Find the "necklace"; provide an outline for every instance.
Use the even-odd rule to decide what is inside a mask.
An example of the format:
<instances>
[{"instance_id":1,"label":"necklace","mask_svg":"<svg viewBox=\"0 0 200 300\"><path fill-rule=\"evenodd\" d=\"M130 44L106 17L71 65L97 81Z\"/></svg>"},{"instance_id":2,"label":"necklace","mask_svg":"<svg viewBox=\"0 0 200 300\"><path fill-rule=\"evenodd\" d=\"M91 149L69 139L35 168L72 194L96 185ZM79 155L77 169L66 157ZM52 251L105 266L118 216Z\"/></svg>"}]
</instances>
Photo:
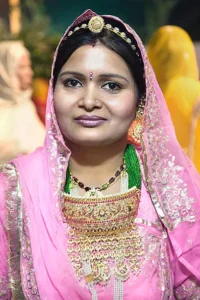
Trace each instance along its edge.
<instances>
[{"instance_id":1,"label":"necklace","mask_svg":"<svg viewBox=\"0 0 200 300\"><path fill-rule=\"evenodd\" d=\"M95 287L96 283L106 285L111 277L111 273L114 272L114 300L121 300L124 298L123 287L124 283L129 277L129 273L132 272L137 276L140 271L140 266L143 256L142 241L136 226L134 224L134 219L137 213L141 191L141 177L139 161L135 150L132 145L127 145L124 155L124 163L115 174L115 180L108 180L109 185L105 189L120 176L121 181L120 188L120 194L106 196L102 195L101 191L106 184L99 188L94 188L86 191L85 196L80 198L77 187L77 182L73 180L73 176L68 166L64 193L64 199L62 205L62 210L68 224L70 225L69 230L69 238L70 242L67 251L71 261L79 278L84 277L90 291L92 300L98 299ZM112 272L109 266L109 260L113 260L114 268ZM83 184L82 188L86 188Z\"/></svg>"},{"instance_id":2,"label":"necklace","mask_svg":"<svg viewBox=\"0 0 200 300\"><path fill-rule=\"evenodd\" d=\"M108 182L104 184L100 187L96 187L92 188L84 185L84 183L80 182L77 177L73 176L72 173L70 166L69 167L71 179L71 184L72 186L77 185L81 188L86 190L85 191L87 192L91 190L95 190L100 191L105 190L112 184L113 184L123 171L126 170L126 165L124 162L116 172L114 176L111 177Z\"/></svg>"},{"instance_id":3,"label":"necklace","mask_svg":"<svg viewBox=\"0 0 200 300\"><path fill-rule=\"evenodd\" d=\"M114 176L109 179L108 183L103 184L101 187L92 187L94 188L87 187L81 182L79 182L78 178L74 177L70 168L70 164L67 169L66 180L66 181L64 189L65 193L68 194L73 193L74 195L77 194L77 189L78 185L81 188L85 189L86 193L89 196L97 196L101 194L102 195L101 191L105 190L118 179L121 174L121 179L122 181L124 177L128 176L128 187L129 189L134 186L136 186L139 190L141 187L141 177L139 161L134 147L132 145L128 144L125 150L124 155L124 162L116 172ZM71 191L76 191L74 192Z\"/></svg>"}]
</instances>

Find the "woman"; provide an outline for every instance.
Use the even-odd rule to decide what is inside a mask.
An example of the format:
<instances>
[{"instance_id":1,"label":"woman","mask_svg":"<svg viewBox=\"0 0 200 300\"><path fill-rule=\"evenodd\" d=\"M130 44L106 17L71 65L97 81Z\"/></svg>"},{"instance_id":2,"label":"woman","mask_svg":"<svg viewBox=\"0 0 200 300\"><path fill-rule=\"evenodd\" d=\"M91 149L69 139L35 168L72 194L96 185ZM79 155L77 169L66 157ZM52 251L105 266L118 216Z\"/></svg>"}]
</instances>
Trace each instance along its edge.
<instances>
[{"instance_id":1,"label":"woman","mask_svg":"<svg viewBox=\"0 0 200 300\"><path fill-rule=\"evenodd\" d=\"M34 151L38 146L42 146L45 134L45 129L37 114L35 107L31 99L31 87L33 72L31 67L30 54L20 41L6 41L0 43L0 120L0 162L1 164L16 157L20 154L25 154Z\"/></svg>"},{"instance_id":2,"label":"woman","mask_svg":"<svg viewBox=\"0 0 200 300\"><path fill-rule=\"evenodd\" d=\"M48 98L46 122L47 132L44 147L29 156L20 157L11 163L1 167L1 235L2 245L0 249L1 269L2 298L31 299L193 299L198 299L200 293L199 224L199 199L200 193L199 176L177 143L163 97L157 84L140 39L133 30L116 17L108 16L100 17L89 9L75 21L66 32L57 49L53 66ZM20 260L16 254L20 244L19 236L21 236ZM129 140L132 144L127 146L127 134L130 126ZM142 126L142 133L138 132ZM140 147L140 135L142 143Z\"/></svg>"}]
</instances>

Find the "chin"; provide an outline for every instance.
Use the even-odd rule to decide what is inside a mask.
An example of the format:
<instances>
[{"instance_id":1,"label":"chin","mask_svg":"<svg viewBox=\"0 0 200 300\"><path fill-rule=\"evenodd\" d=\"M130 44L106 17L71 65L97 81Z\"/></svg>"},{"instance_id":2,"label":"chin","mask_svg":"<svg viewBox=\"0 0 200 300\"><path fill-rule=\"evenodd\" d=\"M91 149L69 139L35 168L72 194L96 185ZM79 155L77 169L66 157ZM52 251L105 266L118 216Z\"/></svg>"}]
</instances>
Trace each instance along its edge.
<instances>
[{"instance_id":1,"label":"chin","mask_svg":"<svg viewBox=\"0 0 200 300\"><path fill-rule=\"evenodd\" d=\"M114 142L112 138L110 137L101 137L97 135L96 136L92 138L93 137L85 137L81 136L80 138L72 136L74 137L72 138L67 138L66 143L67 144L71 142L74 144L85 147L94 147L112 144Z\"/></svg>"},{"instance_id":2,"label":"chin","mask_svg":"<svg viewBox=\"0 0 200 300\"><path fill-rule=\"evenodd\" d=\"M120 140L121 140L125 139L121 137L107 136L101 137L97 135L93 138L89 137L83 137L83 136L79 138L73 137L74 138L69 138L66 140L66 144L70 146L70 143L72 143L79 146L84 147L99 147L111 145Z\"/></svg>"},{"instance_id":3,"label":"chin","mask_svg":"<svg viewBox=\"0 0 200 300\"><path fill-rule=\"evenodd\" d=\"M121 132L117 131L113 132L113 130L104 129L98 130L101 128L90 129L87 131L79 129L76 128L76 129L65 132L67 134L63 134L65 138L66 144L70 146L71 143L84 147L97 147L103 146L110 145L120 140L126 140L127 138L127 131L125 131L125 130Z\"/></svg>"}]
</instances>

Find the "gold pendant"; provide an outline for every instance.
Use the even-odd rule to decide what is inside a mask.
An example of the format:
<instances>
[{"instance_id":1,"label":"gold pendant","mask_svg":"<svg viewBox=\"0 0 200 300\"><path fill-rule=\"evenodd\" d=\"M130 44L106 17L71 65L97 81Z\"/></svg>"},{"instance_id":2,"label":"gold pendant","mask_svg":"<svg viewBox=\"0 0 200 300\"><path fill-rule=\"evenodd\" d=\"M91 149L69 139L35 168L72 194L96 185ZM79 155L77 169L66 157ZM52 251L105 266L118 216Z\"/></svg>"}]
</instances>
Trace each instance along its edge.
<instances>
[{"instance_id":1,"label":"gold pendant","mask_svg":"<svg viewBox=\"0 0 200 300\"><path fill-rule=\"evenodd\" d=\"M97 190L94 188L90 189L92 190L87 191L84 195L84 197L89 198L99 198L103 197L103 195L101 191Z\"/></svg>"}]
</instances>

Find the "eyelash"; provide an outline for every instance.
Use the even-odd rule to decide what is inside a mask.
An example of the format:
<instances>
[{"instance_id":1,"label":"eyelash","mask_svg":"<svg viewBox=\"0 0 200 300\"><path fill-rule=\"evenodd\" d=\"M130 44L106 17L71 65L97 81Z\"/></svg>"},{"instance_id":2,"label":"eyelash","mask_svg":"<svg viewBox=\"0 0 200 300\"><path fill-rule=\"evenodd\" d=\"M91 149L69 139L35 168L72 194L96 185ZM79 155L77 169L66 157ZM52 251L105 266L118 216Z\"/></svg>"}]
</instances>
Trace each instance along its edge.
<instances>
[{"instance_id":1,"label":"eyelash","mask_svg":"<svg viewBox=\"0 0 200 300\"><path fill-rule=\"evenodd\" d=\"M122 89L122 87L119 83L112 81L110 81L105 83L100 87L106 90L110 92L116 92ZM63 84L65 87L72 88L79 88L83 86L83 84L78 80L74 78L68 78L64 80L63 79ZM105 88L106 85L110 85L108 84L112 84L116 87L112 89L110 88ZM77 84L79 83L80 85L80 86L73 86L73 85L69 83L73 83L71 82L75 81L73 82Z\"/></svg>"},{"instance_id":2,"label":"eyelash","mask_svg":"<svg viewBox=\"0 0 200 300\"><path fill-rule=\"evenodd\" d=\"M81 82L78 80L74 78L70 78L63 80L63 84L65 87L74 88L80 88L76 86L69 85L70 81L72 84L73 81L80 84L82 86L83 86Z\"/></svg>"},{"instance_id":3,"label":"eyelash","mask_svg":"<svg viewBox=\"0 0 200 300\"><path fill-rule=\"evenodd\" d=\"M118 88L110 89L104 89L106 90L114 92L118 91L122 89L122 86L120 84L113 81L109 81L111 82L107 82L102 85L102 88L106 86L107 85L111 84L116 85L114 86Z\"/></svg>"}]
</instances>

